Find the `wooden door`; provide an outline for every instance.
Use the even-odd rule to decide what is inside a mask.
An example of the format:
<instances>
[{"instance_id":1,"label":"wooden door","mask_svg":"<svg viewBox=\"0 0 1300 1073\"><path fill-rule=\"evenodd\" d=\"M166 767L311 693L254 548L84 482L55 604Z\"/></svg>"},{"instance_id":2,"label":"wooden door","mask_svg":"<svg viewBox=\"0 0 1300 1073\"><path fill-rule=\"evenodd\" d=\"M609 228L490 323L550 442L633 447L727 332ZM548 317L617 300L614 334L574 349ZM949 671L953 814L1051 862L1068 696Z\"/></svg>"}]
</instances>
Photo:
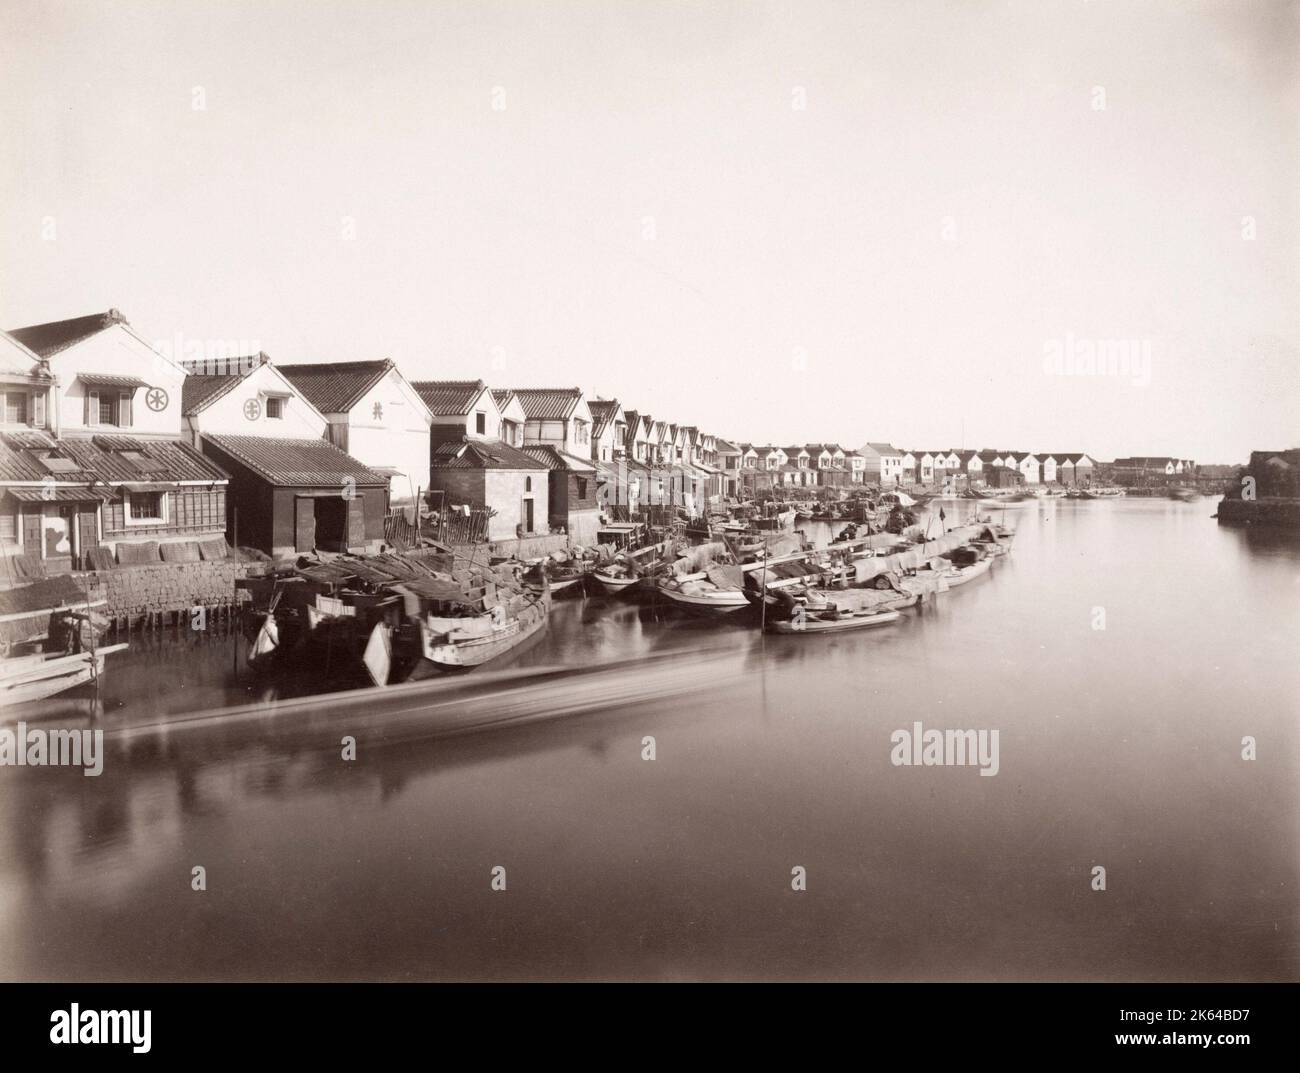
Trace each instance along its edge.
<instances>
[{"instance_id":1,"label":"wooden door","mask_svg":"<svg viewBox=\"0 0 1300 1073\"><path fill-rule=\"evenodd\" d=\"M76 550L79 557L80 567L84 570L92 568L89 559L89 553L98 547L98 535L97 516L94 507L78 507L76 523L77 541Z\"/></svg>"},{"instance_id":2,"label":"wooden door","mask_svg":"<svg viewBox=\"0 0 1300 1073\"><path fill-rule=\"evenodd\" d=\"M364 495L359 494L347 501L346 544L348 548L362 548L366 543L366 534L364 500Z\"/></svg>"},{"instance_id":3,"label":"wooden door","mask_svg":"<svg viewBox=\"0 0 1300 1073\"><path fill-rule=\"evenodd\" d=\"M525 535L531 535L534 531L534 499L528 498L523 500L523 508L524 530Z\"/></svg>"},{"instance_id":4,"label":"wooden door","mask_svg":"<svg viewBox=\"0 0 1300 1073\"><path fill-rule=\"evenodd\" d=\"M301 552L310 552L316 547L316 533L315 502L312 497L296 497L295 504L295 550Z\"/></svg>"},{"instance_id":5,"label":"wooden door","mask_svg":"<svg viewBox=\"0 0 1300 1073\"><path fill-rule=\"evenodd\" d=\"M42 558L42 534L41 513L39 507L26 506L23 510L22 522L23 526L23 539L24 549L26 553L34 554L36 558Z\"/></svg>"}]
</instances>

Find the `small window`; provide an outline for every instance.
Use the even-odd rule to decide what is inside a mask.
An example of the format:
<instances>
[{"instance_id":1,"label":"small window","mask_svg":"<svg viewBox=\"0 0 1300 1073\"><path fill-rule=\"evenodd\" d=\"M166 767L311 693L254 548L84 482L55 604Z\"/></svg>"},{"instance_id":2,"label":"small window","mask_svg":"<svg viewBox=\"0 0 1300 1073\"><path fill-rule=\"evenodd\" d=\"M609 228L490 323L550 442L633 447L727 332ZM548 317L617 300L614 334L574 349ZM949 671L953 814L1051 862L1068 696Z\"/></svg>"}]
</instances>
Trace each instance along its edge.
<instances>
[{"instance_id":1,"label":"small window","mask_svg":"<svg viewBox=\"0 0 1300 1073\"><path fill-rule=\"evenodd\" d=\"M532 481L531 477L525 477L525 492L532 492Z\"/></svg>"},{"instance_id":2,"label":"small window","mask_svg":"<svg viewBox=\"0 0 1300 1073\"><path fill-rule=\"evenodd\" d=\"M165 522L165 493L159 492L132 492L128 494L129 516L132 521L143 522Z\"/></svg>"},{"instance_id":3,"label":"small window","mask_svg":"<svg viewBox=\"0 0 1300 1073\"><path fill-rule=\"evenodd\" d=\"M284 414L284 405L285 401L282 397L267 397L265 411L267 419L282 419Z\"/></svg>"},{"instance_id":4,"label":"small window","mask_svg":"<svg viewBox=\"0 0 1300 1073\"><path fill-rule=\"evenodd\" d=\"M476 412L475 417L475 430L478 435L486 435L486 415L482 412Z\"/></svg>"},{"instance_id":5,"label":"small window","mask_svg":"<svg viewBox=\"0 0 1300 1073\"><path fill-rule=\"evenodd\" d=\"M0 396L0 413L7 424L28 424L28 396L26 392L15 392L11 391Z\"/></svg>"}]
</instances>

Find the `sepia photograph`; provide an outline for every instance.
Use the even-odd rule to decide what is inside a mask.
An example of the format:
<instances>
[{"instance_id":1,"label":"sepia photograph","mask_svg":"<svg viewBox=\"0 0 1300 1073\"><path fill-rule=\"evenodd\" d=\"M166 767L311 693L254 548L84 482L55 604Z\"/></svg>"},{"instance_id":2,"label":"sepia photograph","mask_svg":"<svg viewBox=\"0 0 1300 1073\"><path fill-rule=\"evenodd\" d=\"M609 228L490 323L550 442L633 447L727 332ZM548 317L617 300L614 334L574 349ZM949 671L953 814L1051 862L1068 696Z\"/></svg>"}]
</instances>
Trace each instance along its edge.
<instances>
[{"instance_id":1,"label":"sepia photograph","mask_svg":"<svg viewBox=\"0 0 1300 1073\"><path fill-rule=\"evenodd\" d=\"M31 1011L9 1020L45 1056L193 1055L213 1017L265 1017L269 993L364 1018L475 1010L489 993L566 1018L577 996L645 984L644 1002L714 1003L739 983L814 1011L832 994L920 1032L916 995L939 1021L985 1017L1008 1052L1027 1041L985 1003L1046 1013L1043 984L1074 987L1053 1045L1097 1054L1164 1049L1258 1053L1284 1031L1300 977L1300 0L0 0L0 824L0 982Z\"/></svg>"}]
</instances>

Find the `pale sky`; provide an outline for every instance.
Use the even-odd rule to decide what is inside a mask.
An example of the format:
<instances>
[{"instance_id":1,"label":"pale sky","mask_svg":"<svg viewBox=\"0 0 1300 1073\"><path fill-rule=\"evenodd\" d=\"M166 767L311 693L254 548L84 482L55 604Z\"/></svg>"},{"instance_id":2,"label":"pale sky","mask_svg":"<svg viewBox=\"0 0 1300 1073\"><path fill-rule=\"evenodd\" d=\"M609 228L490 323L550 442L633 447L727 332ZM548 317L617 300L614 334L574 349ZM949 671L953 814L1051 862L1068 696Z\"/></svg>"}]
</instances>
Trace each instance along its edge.
<instances>
[{"instance_id":1,"label":"pale sky","mask_svg":"<svg viewBox=\"0 0 1300 1073\"><path fill-rule=\"evenodd\" d=\"M0 325L9 328L118 307L146 339L254 343L279 363L393 357L409 378L482 378L497 386L580 386L661 418L756 442L889 440L904 448L981 447L1172 455L1222 463L1300 442L1300 3L1085 2L503 3L284 2L4 3L0 9ZM1129 340L1151 360L1145 376L1058 375L1044 366L1053 345Z\"/></svg>"}]
</instances>

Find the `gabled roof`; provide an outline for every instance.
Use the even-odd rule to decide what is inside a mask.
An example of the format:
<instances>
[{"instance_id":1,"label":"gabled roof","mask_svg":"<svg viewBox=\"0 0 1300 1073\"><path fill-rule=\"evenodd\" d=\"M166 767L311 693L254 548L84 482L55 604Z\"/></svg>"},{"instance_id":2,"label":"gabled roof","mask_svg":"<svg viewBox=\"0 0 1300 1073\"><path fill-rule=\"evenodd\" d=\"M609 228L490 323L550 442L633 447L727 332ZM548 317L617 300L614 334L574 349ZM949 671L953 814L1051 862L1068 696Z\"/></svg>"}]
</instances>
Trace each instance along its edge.
<instances>
[{"instance_id":1,"label":"gabled roof","mask_svg":"<svg viewBox=\"0 0 1300 1073\"><path fill-rule=\"evenodd\" d=\"M976 454L982 463L991 463L998 459L1006 457L1003 452L988 450L982 450ZM963 461L965 461L964 452L963 454Z\"/></svg>"},{"instance_id":2,"label":"gabled roof","mask_svg":"<svg viewBox=\"0 0 1300 1073\"><path fill-rule=\"evenodd\" d=\"M47 357L66 349L116 324L128 324L126 320L117 309L66 320L35 325L10 330L10 334L41 357Z\"/></svg>"},{"instance_id":3,"label":"gabled roof","mask_svg":"<svg viewBox=\"0 0 1300 1073\"><path fill-rule=\"evenodd\" d=\"M593 438L599 438L610 426L621 407L617 400L608 400L598 399L587 403L593 419ZM627 416L625 412L625 421Z\"/></svg>"},{"instance_id":4,"label":"gabled roof","mask_svg":"<svg viewBox=\"0 0 1300 1073\"><path fill-rule=\"evenodd\" d=\"M203 440L275 486L340 486L345 479L350 479L358 486L388 486L388 478L364 465L324 439L303 439L205 434Z\"/></svg>"},{"instance_id":5,"label":"gabled roof","mask_svg":"<svg viewBox=\"0 0 1300 1073\"><path fill-rule=\"evenodd\" d=\"M40 366L40 356L16 338L6 332L0 331L0 376L32 378L44 375Z\"/></svg>"},{"instance_id":6,"label":"gabled roof","mask_svg":"<svg viewBox=\"0 0 1300 1073\"><path fill-rule=\"evenodd\" d=\"M517 470L546 471L549 467L528 454L501 441L483 441L462 437L441 443L433 452L431 468Z\"/></svg>"},{"instance_id":7,"label":"gabled roof","mask_svg":"<svg viewBox=\"0 0 1300 1073\"><path fill-rule=\"evenodd\" d=\"M861 450L869 448L881 455L901 455L900 451L892 445L886 442L869 441Z\"/></svg>"},{"instance_id":8,"label":"gabled roof","mask_svg":"<svg viewBox=\"0 0 1300 1073\"><path fill-rule=\"evenodd\" d=\"M492 389L492 395L494 400L497 404L499 409L504 410L509 403L510 399L515 396L515 392L510 389Z\"/></svg>"},{"instance_id":9,"label":"gabled roof","mask_svg":"<svg viewBox=\"0 0 1300 1073\"><path fill-rule=\"evenodd\" d=\"M323 414L347 412L396 366L389 358L384 360L280 365L278 370Z\"/></svg>"},{"instance_id":10,"label":"gabled roof","mask_svg":"<svg viewBox=\"0 0 1300 1073\"><path fill-rule=\"evenodd\" d=\"M470 409L486 388L486 384L481 380L413 381L412 385L432 414L439 416L460 416L467 415Z\"/></svg>"},{"instance_id":11,"label":"gabled roof","mask_svg":"<svg viewBox=\"0 0 1300 1073\"><path fill-rule=\"evenodd\" d=\"M184 380L182 390L182 414L187 417L198 413L226 395L249 374L245 373L222 376L210 376L190 375Z\"/></svg>"},{"instance_id":12,"label":"gabled roof","mask_svg":"<svg viewBox=\"0 0 1300 1073\"><path fill-rule=\"evenodd\" d=\"M596 473L596 467L592 462L576 457L550 445L525 445L521 450L540 463L548 470L560 470L584 473Z\"/></svg>"},{"instance_id":13,"label":"gabled roof","mask_svg":"<svg viewBox=\"0 0 1300 1073\"><path fill-rule=\"evenodd\" d=\"M726 440L721 438L716 438L715 443L716 450L720 452L730 452L743 453L741 447Z\"/></svg>"},{"instance_id":14,"label":"gabled roof","mask_svg":"<svg viewBox=\"0 0 1300 1073\"><path fill-rule=\"evenodd\" d=\"M513 389L521 404L528 419L533 420L566 420L572 415L583 395L579 388L542 389L526 388Z\"/></svg>"}]
</instances>

